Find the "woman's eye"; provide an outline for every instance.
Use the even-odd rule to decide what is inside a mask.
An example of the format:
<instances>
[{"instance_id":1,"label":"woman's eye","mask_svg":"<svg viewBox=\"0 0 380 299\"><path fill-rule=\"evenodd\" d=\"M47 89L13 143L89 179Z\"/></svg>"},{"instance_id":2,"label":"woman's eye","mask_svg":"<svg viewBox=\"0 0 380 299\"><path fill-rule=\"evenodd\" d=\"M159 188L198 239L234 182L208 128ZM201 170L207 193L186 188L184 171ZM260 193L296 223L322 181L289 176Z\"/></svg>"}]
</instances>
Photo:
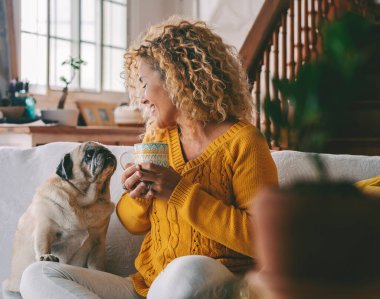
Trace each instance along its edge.
<instances>
[{"instance_id":1,"label":"woman's eye","mask_svg":"<svg viewBox=\"0 0 380 299\"><path fill-rule=\"evenodd\" d=\"M144 90L146 88L147 84L146 82L142 87Z\"/></svg>"}]
</instances>

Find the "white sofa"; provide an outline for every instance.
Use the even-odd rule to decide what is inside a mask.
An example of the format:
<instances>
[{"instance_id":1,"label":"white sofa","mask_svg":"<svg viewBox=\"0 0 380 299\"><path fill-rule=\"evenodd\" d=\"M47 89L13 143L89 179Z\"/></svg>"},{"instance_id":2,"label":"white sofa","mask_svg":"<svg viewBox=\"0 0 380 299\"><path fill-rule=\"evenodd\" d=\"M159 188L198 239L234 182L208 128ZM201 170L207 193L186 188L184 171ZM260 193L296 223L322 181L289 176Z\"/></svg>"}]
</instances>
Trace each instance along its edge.
<instances>
[{"instance_id":1,"label":"white sofa","mask_svg":"<svg viewBox=\"0 0 380 299\"><path fill-rule=\"evenodd\" d=\"M78 143L71 143L57 142L29 149L4 147L0 149L0 246L1 250L0 265L0 282L6 278L9 271L13 237L18 219L30 203L37 186L54 173L58 163L64 155L75 147ZM143 237L131 235L122 227L114 213L111 219L107 238L106 271L125 276L134 272L134 259L137 254ZM380 157L323 154L322 157L326 164L332 179L346 179L353 182L375 176L380 174ZM271 152L278 168L280 185L284 186L299 178L304 179L311 179L317 176L309 158L310 154L291 151ZM117 169L111 181L111 193L112 199L116 204L123 191L120 182L122 170L119 164ZM121 146L109 146L117 158L126 151L131 152L131 147Z\"/></svg>"}]
</instances>

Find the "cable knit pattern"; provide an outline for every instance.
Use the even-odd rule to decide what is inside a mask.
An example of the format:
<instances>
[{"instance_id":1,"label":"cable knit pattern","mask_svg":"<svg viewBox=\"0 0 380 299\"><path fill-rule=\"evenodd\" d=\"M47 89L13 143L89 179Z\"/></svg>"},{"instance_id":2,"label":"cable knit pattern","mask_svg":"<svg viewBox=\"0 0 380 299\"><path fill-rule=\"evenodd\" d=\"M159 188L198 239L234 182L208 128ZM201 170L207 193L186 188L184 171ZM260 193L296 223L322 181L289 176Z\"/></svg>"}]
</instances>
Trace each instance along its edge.
<instances>
[{"instance_id":1,"label":"cable knit pattern","mask_svg":"<svg viewBox=\"0 0 380 299\"><path fill-rule=\"evenodd\" d=\"M265 185L278 185L276 168L265 140L259 131L247 122L240 120L210 144L200 156L188 162L183 157L177 127L171 128L164 133L156 134L153 138L147 135L144 141L166 142L169 146L170 164L182 177L168 201L153 199L153 204L140 199L131 199L127 193L123 195L117 207L117 213L123 225L133 233L150 232L146 235L135 264L138 273L132 276L135 290L145 297L152 282L168 263L177 257L195 254L207 255L216 259L229 268L232 272L241 273L252 267L254 254L252 246L255 237L251 235L247 209L251 206L255 193Z\"/></svg>"}]
</instances>

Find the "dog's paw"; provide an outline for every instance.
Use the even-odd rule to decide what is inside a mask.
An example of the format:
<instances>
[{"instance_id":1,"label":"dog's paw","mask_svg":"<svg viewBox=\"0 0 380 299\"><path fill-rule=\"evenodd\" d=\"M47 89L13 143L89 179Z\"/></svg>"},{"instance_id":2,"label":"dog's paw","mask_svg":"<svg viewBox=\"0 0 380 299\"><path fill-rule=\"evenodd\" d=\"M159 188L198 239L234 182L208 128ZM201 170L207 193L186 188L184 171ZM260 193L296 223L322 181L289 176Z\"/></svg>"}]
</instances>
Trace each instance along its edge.
<instances>
[{"instance_id":1,"label":"dog's paw","mask_svg":"<svg viewBox=\"0 0 380 299\"><path fill-rule=\"evenodd\" d=\"M59 258L51 254L43 254L45 255L41 255L39 259L41 261L46 261L59 262Z\"/></svg>"}]
</instances>

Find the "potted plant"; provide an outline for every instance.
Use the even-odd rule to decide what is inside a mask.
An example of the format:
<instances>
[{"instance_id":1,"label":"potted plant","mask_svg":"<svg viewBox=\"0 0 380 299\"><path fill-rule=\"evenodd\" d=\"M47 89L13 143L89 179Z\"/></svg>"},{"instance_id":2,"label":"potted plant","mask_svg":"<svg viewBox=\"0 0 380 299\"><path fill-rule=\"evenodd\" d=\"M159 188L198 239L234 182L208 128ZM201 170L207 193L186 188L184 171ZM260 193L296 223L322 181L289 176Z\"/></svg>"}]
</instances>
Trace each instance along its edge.
<instances>
[{"instance_id":1,"label":"potted plant","mask_svg":"<svg viewBox=\"0 0 380 299\"><path fill-rule=\"evenodd\" d=\"M45 121L51 122L55 122L61 125L72 126L76 126L79 114L79 111L76 109L64 109L66 101L68 94L68 90L69 86L73 81L78 71L80 70L81 66L86 64L86 62L79 58L70 57L70 58L62 62L62 65L68 65L70 68L70 78L66 78L65 76L61 76L60 79L65 85L62 90L62 93L58 104L57 109L41 110L41 118Z\"/></svg>"},{"instance_id":2,"label":"potted plant","mask_svg":"<svg viewBox=\"0 0 380 299\"><path fill-rule=\"evenodd\" d=\"M353 101L364 98L372 88L366 75L366 68L378 42L371 39L373 26L363 18L353 14L346 14L340 19L325 25L322 29L324 52L317 60L304 64L294 82L279 80L274 83L294 107L294 114L288 125L293 135L294 149L313 153L313 162L319 172L319 178L315 181L300 181L288 187L280 189L269 189L258 195L251 213L254 214L254 228L259 262L261 267L257 276L268 298L375 298L379 296L380 290L375 287L379 277L380 261L378 253L380 249L380 221L378 221L380 210L380 199L364 194L353 186L351 182L330 180L322 159L318 153L324 152L331 137L335 136L343 132L350 120L350 107ZM277 106L271 106L270 114L273 120L284 126ZM360 297L350 297L350 294L360 294Z\"/></svg>"},{"instance_id":3,"label":"potted plant","mask_svg":"<svg viewBox=\"0 0 380 299\"><path fill-rule=\"evenodd\" d=\"M57 109L64 109L65 104L68 93L68 86L71 84L75 77L77 72L79 71L82 65L86 65L86 62L79 58L75 58L70 56L70 58L62 62L62 65L69 65L70 67L70 77L69 79L64 76L61 76L60 79L65 85L62 91L62 94L59 101Z\"/></svg>"}]
</instances>

